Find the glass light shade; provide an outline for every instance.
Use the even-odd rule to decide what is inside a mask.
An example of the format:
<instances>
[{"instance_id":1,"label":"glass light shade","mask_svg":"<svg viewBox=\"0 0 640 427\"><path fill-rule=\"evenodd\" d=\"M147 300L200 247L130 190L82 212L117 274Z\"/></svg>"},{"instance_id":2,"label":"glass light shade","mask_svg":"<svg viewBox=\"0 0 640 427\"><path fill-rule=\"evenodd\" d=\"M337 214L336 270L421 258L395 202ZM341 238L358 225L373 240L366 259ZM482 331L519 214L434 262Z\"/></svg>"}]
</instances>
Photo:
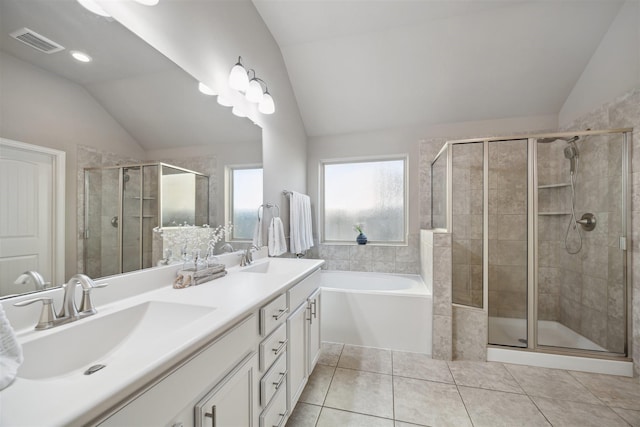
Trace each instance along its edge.
<instances>
[{"instance_id":1,"label":"glass light shade","mask_svg":"<svg viewBox=\"0 0 640 427\"><path fill-rule=\"evenodd\" d=\"M262 87L256 78L250 80L249 84L246 91L246 99L251 102L257 103L261 102L263 98L263 94Z\"/></svg>"},{"instance_id":2,"label":"glass light shade","mask_svg":"<svg viewBox=\"0 0 640 427\"><path fill-rule=\"evenodd\" d=\"M217 101L219 105L226 107L232 107L233 105L233 104L230 100L226 98L222 95L218 95L217 97Z\"/></svg>"},{"instance_id":3,"label":"glass light shade","mask_svg":"<svg viewBox=\"0 0 640 427\"><path fill-rule=\"evenodd\" d=\"M159 0L134 0L138 3L148 6L153 6L159 3Z\"/></svg>"},{"instance_id":4,"label":"glass light shade","mask_svg":"<svg viewBox=\"0 0 640 427\"><path fill-rule=\"evenodd\" d=\"M263 98L259 105L258 104L258 109L261 113L266 114L273 114L275 111L275 106L273 98L271 96L268 91L266 91L263 96Z\"/></svg>"},{"instance_id":5,"label":"glass light shade","mask_svg":"<svg viewBox=\"0 0 640 427\"><path fill-rule=\"evenodd\" d=\"M212 96L217 94L211 89L211 88L201 82L199 82L198 87L199 91L203 94Z\"/></svg>"},{"instance_id":6,"label":"glass light shade","mask_svg":"<svg viewBox=\"0 0 640 427\"><path fill-rule=\"evenodd\" d=\"M229 75L229 79L228 83L230 88L243 92L246 90L249 85L249 81L246 69L242 65L239 60L231 70Z\"/></svg>"},{"instance_id":7,"label":"glass light shade","mask_svg":"<svg viewBox=\"0 0 640 427\"><path fill-rule=\"evenodd\" d=\"M111 15L105 11L102 7L95 2L95 0L77 0L80 5L81 5L88 10L98 15L106 17L111 17Z\"/></svg>"},{"instance_id":8,"label":"glass light shade","mask_svg":"<svg viewBox=\"0 0 640 427\"><path fill-rule=\"evenodd\" d=\"M234 106L232 109L232 113L238 117L246 117L246 115L242 109L237 106Z\"/></svg>"}]
</instances>

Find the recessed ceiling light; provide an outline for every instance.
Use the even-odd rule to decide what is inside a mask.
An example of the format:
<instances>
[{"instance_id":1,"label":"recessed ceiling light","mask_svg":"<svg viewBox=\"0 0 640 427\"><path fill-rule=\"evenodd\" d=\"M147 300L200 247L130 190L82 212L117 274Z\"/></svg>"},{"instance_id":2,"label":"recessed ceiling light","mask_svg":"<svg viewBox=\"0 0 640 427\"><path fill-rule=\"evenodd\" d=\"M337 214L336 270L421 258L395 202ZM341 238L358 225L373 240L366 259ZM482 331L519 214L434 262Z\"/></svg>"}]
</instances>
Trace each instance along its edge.
<instances>
[{"instance_id":1,"label":"recessed ceiling light","mask_svg":"<svg viewBox=\"0 0 640 427\"><path fill-rule=\"evenodd\" d=\"M204 94L212 96L217 94L209 87L201 82L199 82L198 87L199 91Z\"/></svg>"},{"instance_id":2,"label":"recessed ceiling light","mask_svg":"<svg viewBox=\"0 0 640 427\"><path fill-rule=\"evenodd\" d=\"M159 2L159 0L134 0L138 3L143 4L141 5L152 6L157 5Z\"/></svg>"},{"instance_id":3,"label":"recessed ceiling light","mask_svg":"<svg viewBox=\"0 0 640 427\"><path fill-rule=\"evenodd\" d=\"M72 57L78 61L86 63L91 62L92 60L91 56L85 53L78 51L72 51L70 52L72 56Z\"/></svg>"},{"instance_id":4,"label":"recessed ceiling light","mask_svg":"<svg viewBox=\"0 0 640 427\"><path fill-rule=\"evenodd\" d=\"M104 10L99 4L97 4L95 0L77 0L79 4L80 4L85 8L90 11L101 16L107 17L111 17L111 15Z\"/></svg>"}]
</instances>

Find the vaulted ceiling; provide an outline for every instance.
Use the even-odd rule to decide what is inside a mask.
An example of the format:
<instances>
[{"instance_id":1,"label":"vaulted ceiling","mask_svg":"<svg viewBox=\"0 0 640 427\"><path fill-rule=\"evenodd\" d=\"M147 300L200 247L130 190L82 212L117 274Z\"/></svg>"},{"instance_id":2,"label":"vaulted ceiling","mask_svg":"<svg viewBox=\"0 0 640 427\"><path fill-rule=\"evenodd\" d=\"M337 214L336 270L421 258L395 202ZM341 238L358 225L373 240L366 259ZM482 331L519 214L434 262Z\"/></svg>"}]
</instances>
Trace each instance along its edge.
<instances>
[{"instance_id":1,"label":"vaulted ceiling","mask_svg":"<svg viewBox=\"0 0 640 427\"><path fill-rule=\"evenodd\" d=\"M552 114L558 113L618 12L622 2L613 0L552 1L540 0L535 1L365 0L252 0L280 47L308 135L313 136L365 131L406 126Z\"/></svg>"}]
</instances>

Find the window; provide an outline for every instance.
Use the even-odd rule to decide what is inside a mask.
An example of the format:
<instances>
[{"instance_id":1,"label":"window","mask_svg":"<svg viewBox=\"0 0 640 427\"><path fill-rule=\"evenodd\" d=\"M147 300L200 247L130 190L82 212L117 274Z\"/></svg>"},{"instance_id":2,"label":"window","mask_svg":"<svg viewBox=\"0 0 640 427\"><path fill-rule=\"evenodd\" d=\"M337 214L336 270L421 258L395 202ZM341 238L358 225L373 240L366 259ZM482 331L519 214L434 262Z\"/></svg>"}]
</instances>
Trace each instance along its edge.
<instances>
[{"instance_id":1,"label":"window","mask_svg":"<svg viewBox=\"0 0 640 427\"><path fill-rule=\"evenodd\" d=\"M257 217L258 208L263 202L263 169L259 166L235 166L227 168L228 195L227 200L227 222L231 222L233 226L231 237L226 239L234 241L252 239Z\"/></svg>"},{"instance_id":2,"label":"window","mask_svg":"<svg viewBox=\"0 0 640 427\"><path fill-rule=\"evenodd\" d=\"M369 242L388 243L405 243L407 223L406 192L406 157L393 159L352 161L353 162L325 162L321 164L323 204L322 220L323 242L355 242L354 224L361 224Z\"/></svg>"}]
</instances>

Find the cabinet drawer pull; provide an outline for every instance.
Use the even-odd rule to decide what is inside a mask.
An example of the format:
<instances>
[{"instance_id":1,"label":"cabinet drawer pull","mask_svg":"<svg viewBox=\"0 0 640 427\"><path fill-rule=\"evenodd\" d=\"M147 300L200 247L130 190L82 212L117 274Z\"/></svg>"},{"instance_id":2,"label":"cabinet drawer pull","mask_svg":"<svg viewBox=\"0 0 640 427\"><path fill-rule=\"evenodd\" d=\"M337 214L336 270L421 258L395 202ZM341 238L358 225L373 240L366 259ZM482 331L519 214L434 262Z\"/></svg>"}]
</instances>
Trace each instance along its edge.
<instances>
[{"instance_id":1,"label":"cabinet drawer pull","mask_svg":"<svg viewBox=\"0 0 640 427\"><path fill-rule=\"evenodd\" d=\"M289 312L289 309L287 308L285 309L280 309L278 314L276 315L272 315L272 316L275 320L279 320L282 316Z\"/></svg>"},{"instance_id":2,"label":"cabinet drawer pull","mask_svg":"<svg viewBox=\"0 0 640 427\"><path fill-rule=\"evenodd\" d=\"M280 346L278 348L274 349L271 350L274 351L274 354L277 355L285 348L288 342L288 339L283 340L285 341L279 341Z\"/></svg>"},{"instance_id":3,"label":"cabinet drawer pull","mask_svg":"<svg viewBox=\"0 0 640 427\"><path fill-rule=\"evenodd\" d=\"M273 427L280 427L282 426L286 416L287 415L288 411L283 412L285 413L279 413L280 417L281 417L280 420L277 425L273 425Z\"/></svg>"},{"instance_id":4,"label":"cabinet drawer pull","mask_svg":"<svg viewBox=\"0 0 640 427\"><path fill-rule=\"evenodd\" d=\"M317 299L314 299L312 302L313 309L312 310L312 314L314 319L317 318Z\"/></svg>"},{"instance_id":5,"label":"cabinet drawer pull","mask_svg":"<svg viewBox=\"0 0 640 427\"><path fill-rule=\"evenodd\" d=\"M285 379L287 374L287 370L284 370L286 371L280 373L281 377L278 382L274 382L272 383L275 387L275 388L277 391L282 384Z\"/></svg>"},{"instance_id":6,"label":"cabinet drawer pull","mask_svg":"<svg viewBox=\"0 0 640 427\"><path fill-rule=\"evenodd\" d=\"M204 413L205 417L212 418L212 427L216 427L216 405L213 405L212 408L211 413Z\"/></svg>"}]
</instances>

